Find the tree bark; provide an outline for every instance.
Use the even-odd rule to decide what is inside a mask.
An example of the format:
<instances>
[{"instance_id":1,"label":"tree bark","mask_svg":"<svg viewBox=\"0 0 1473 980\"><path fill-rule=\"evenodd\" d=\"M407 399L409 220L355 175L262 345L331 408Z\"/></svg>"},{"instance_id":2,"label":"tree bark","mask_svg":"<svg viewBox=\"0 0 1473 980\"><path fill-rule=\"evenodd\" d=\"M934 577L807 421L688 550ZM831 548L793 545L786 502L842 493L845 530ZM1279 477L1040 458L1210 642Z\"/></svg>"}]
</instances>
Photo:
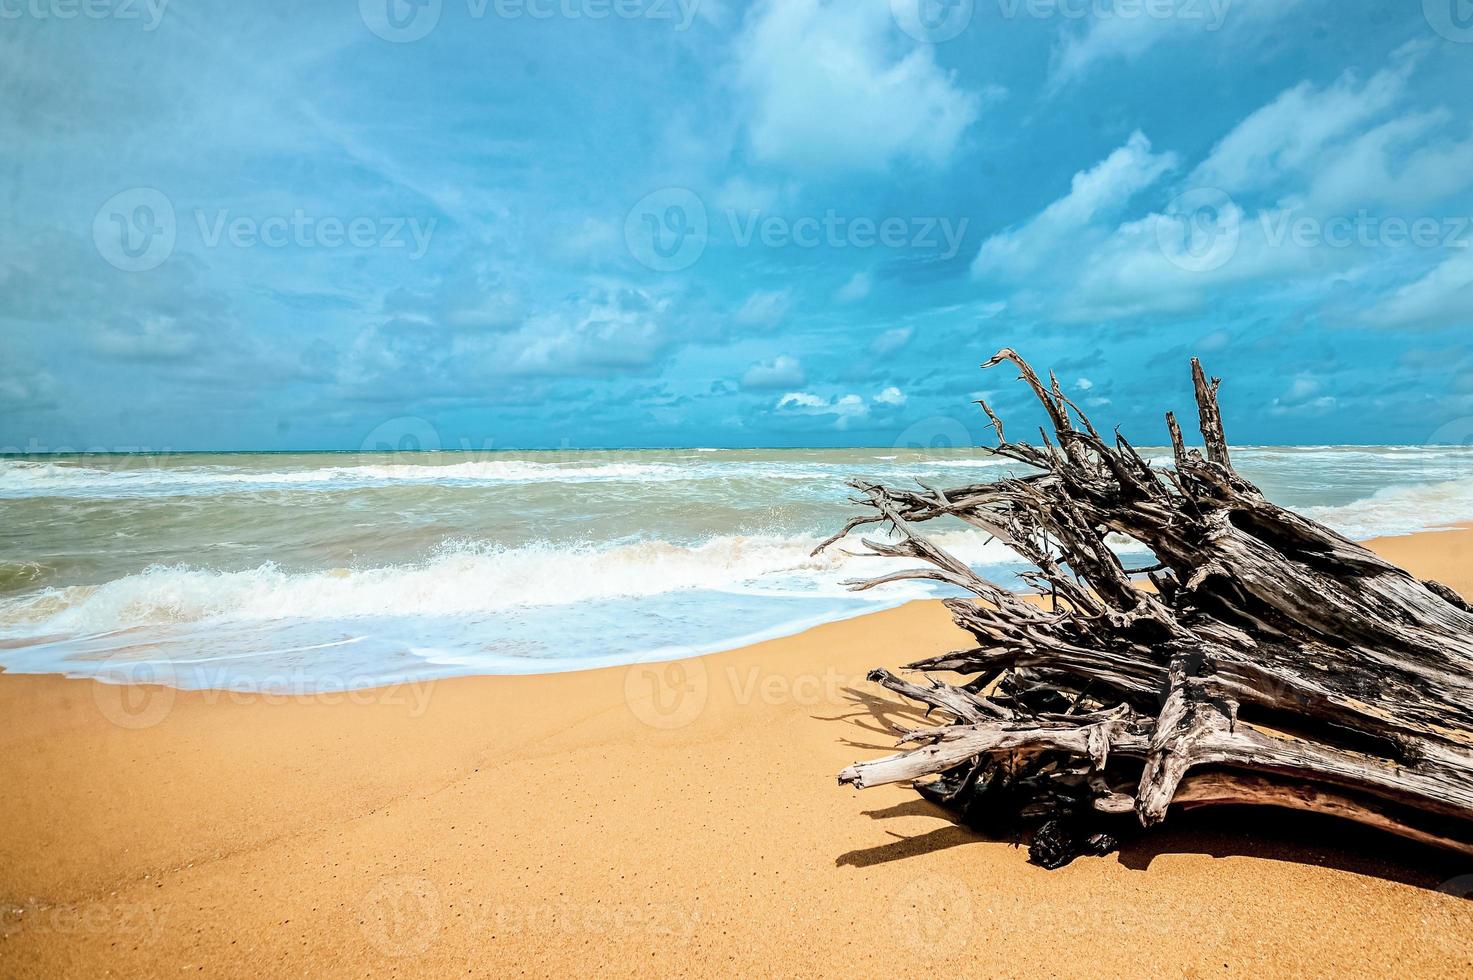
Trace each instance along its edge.
<instances>
[{"instance_id":1,"label":"tree bark","mask_svg":"<svg viewBox=\"0 0 1473 980\"><path fill-rule=\"evenodd\" d=\"M1039 446L1006 440L1002 419L980 402L999 438L991 452L1026 466L1028 475L948 489L905 489L852 481L866 510L820 549L872 524L892 533L863 541L870 555L919 559L920 567L848 584L862 590L905 578L929 578L960 588L975 598L946 600L958 624L976 638L976 646L909 665L910 670L960 673L960 684L924 676L918 684L877 669L870 680L950 716L945 726L901 733L905 752L845 768L839 782L860 787L909 780L925 795L954 807L979 826L1033 835L1033 857L1050 867L1112 847L1124 813L1146 828L1164 821L1173 805L1268 804L1332 814L1428 843L1473 854L1473 607L1446 586L1419 579L1331 530L1274 504L1233 468L1218 401L1219 381L1191 362L1203 449L1188 448L1174 414L1166 415L1175 467L1155 468L1118 434L1108 443L1051 376L1047 387L1019 355L1005 348L983 367L1012 362L1050 419ZM918 525L945 517L959 520L1002 541L1035 568L1024 575L1049 601L1020 596L986 580L920 533ZM1156 557L1148 569L1127 570L1106 539L1126 537Z\"/></svg>"}]
</instances>

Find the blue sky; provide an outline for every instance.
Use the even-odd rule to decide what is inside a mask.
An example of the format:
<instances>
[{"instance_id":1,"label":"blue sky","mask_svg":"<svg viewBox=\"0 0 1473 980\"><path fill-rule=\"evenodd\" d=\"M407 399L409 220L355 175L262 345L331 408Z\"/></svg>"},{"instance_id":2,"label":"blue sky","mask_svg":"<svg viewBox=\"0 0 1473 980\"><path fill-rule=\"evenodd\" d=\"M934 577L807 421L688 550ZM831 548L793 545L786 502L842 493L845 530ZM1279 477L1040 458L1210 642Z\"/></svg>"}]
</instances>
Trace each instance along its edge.
<instances>
[{"instance_id":1,"label":"blue sky","mask_svg":"<svg viewBox=\"0 0 1473 980\"><path fill-rule=\"evenodd\" d=\"M1121 424L1138 444L1160 443L1162 410L1189 405L1188 358L1195 353L1222 377L1232 438L1257 443L1412 443L1467 440L1473 428L1473 14L1465 0L1336 3L1320 0L782 0L323 0L242 4L207 0L0 0L0 214L0 449L347 449L412 440L445 448L893 445L985 439L972 398L985 392L1022 433L1032 416L1010 374L976 366L1005 344L1058 373L1100 424Z\"/></svg>"}]
</instances>

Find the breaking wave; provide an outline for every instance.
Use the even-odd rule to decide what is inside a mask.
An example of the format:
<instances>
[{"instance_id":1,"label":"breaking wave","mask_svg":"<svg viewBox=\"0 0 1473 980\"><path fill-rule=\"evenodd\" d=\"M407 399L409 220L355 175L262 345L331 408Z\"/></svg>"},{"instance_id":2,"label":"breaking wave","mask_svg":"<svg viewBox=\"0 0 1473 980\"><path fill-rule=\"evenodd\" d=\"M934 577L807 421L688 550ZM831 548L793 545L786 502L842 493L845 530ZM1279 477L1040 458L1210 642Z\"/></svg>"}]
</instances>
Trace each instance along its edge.
<instances>
[{"instance_id":1,"label":"breaking wave","mask_svg":"<svg viewBox=\"0 0 1473 980\"><path fill-rule=\"evenodd\" d=\"M793 481L838 480L862 468L815 463L727 462L680 463L676 462L547 462L523 460L480 460L441 464L397 463L332 466L309 469L259 472L212 466L176 466L145 456L116 469L26 460L0 460L0 497L57 496L113 496L221 493L236 491L351 488L401 484L454 485L616 482L634 483L742 479ZM1002 466L1006 461L991 459L937 461L920 468L923 472Z\"/></svg>"},{"instance_id":2,"label":"breaking wave","mask_svg":"<svg viewBox=\"0 0 1473 980\"><path fill-rule=\"evenodd\" d=\"M1473 484L1466 481L1448 481L1443 483L1388 487L1358 501L1336 506L1309 506L1301 509L1305 515L1354 539L1413 533L1420 531L1448 527L1473 520Z\"/></svg>"},{"instance_id":3,"label":"breaking wave","mask_svg":"<svg viewBox=\"0 0 1473 980\"><path fill-rule=\"evenodd\" d=\"M874 577L916 562L854 557L840 547L812 557L813 546L852 513L843 485L848 477L957 486L1002 476L1010 464L972 451L866 450L692 450L484 455L246 454L0 459L0 487L12 547L0 562L0 662L9 670L129 679L118 663L166 668L165 683L197 687L247 687L287 675L307 690L318 683L366 686L398 678L579 669L715 650L942 592L937 584L910 579L858 594L844 589L844 580ZM1473 451L1456 447L1252 448L1235 449L1235 463L1271 497L1354 538L1413 532L1473 520ZM1019 587L1017 557L981 532L955 522L931 538L1000 586Z\"/></svg>"},{"instance_id":4,"label":"breaking wave","mask_svg":"<svg viewBox=\"0 0 1473 980\"><path fill-rule=\"evenodd\" d=\"M653 540L610 546L537 544L509 549L473 542L449 543L428 559L418 563L356 569L342 568L295 572L267 563L249 570L218 571L181 564L161 565L99 585L48 589L0 602L0 634L90 634L145 626L279 620L338 620L389 615L437 617L482 615L516 607L563 605L594 600L652 596L683 590L731 591L751 595L808 597L845 594L840 579L878 575L889 566L882 560L855 558L834 550L810 556L818 538L770 536L724 536L689 545ZM965 560L980 564L1008 562L1013 553L979 532L959 531L939 535L937 540Z\"/></svg>"}]
</instances>

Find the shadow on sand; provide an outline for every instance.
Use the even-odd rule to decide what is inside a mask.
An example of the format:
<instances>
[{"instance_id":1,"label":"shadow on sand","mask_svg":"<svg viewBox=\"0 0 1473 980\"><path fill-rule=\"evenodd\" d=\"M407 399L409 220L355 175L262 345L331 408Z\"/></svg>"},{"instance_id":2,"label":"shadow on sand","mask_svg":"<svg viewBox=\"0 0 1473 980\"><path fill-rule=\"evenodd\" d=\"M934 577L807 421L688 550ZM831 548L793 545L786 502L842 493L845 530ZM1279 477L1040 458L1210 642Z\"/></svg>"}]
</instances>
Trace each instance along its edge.
<instances>
[{"instance_id":1,"label":"shadow on sand","mask_svg":"<svg viewBox=\"0 0 1473 980\"><path fill-rule=\"evenodd\" d=\"M1317 866L1434 890L1452 880L1473 874L1473 860L1344 821L1315 814L1259 807L1226 806L1190 812L1173 812L1166 827L1129 840L1109 859L1133 871L1147 871L1159 855L1198 854L1218 858L1243 856ZM867 867L969 844L1018 846L1020 841L994 839L961 825L953 812L918 798L881 809L862 811L876 821L918 816L933 817L943 825L911 837L888 831L893 841L840 854L834 861L837 866ZM866 732L866 738L840 737L844 745L881 754L895 751L894 726L915 727L938 723L921 710L897 700L851 689L846 691L856 710L817 720L846 722ZM1027 861L1026 851L1019 847L1019 861Z\"/></svg>"}]
</instances>

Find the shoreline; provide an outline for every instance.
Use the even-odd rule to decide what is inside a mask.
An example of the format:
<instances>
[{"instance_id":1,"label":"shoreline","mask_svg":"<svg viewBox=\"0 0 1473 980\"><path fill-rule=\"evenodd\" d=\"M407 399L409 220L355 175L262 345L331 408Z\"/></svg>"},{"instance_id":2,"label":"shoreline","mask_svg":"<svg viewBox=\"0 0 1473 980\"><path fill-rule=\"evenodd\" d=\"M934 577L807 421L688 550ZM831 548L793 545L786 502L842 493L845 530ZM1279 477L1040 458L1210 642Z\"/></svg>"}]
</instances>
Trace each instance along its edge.
<instances>
[{"instance_id":1,"label":"shoreline","mask_svg":"<svg viewBox=\"0 0 1473 980\"><path fill-rule=\"evenodd\" d=\"M262 684L222 686L208 684L195 686L168 685L176 690L250 694L278 697L312 697L391 687L417 686L473 677L544 676L602 670L626 669L641 664L658 664L717 655L794 637L829 624L859 620L915 603L940 602L942 597L898 598L888 602L873 595L872 607L835 616L820 614L799 618L776 626L705 644L670 646L638 653L632 660L616 659L598 663L596 658L547 659L541 663L553 666L536 669L516 670L497 672L443 673L401 677L378 684L358 685L336 683L338 678L329 678L327 688L315 688L309 674L301 674L308 682L285 689ZM1373 538L1359 542L1385 553L1400 564L1407 564L1396 555L1406 553L1429 569L1442 569L1422 577L1455 579L1473 564L1473 553L1454 552L1467 560L1440 564L1435 556L1425 553L1424 540L1439 535L1473 532L1473 522L1460 521L1407 533ZM69 680L87 680L110 685L149 686L156 682L102 677L65 671L43 670L19 670L0 664L0 676L54 677ZM161 669L155 672L171 673L168 661L138 661L139 666ZM208 661L220 664L222 671L228 660ZM7 643L0 639L0 651Z\"/></svg>"},{"instance_id":2,"label":"shoreline","mask_svg":"<svg viewBox=\"0 0 1473 980\"><path fill-rule=\"evenodd\" d=\"M0 674L0 703L10 721L0 743L0 786L10 804L10 833L0 837L0 976L149 976L202 971L230 976L613 972L620 975L758 971L796 960L819 976L909 970L1039 974L1390 971L1453 976L1473 968L1473 927L1464 900L1440 892L1473 872L1467 861L1373 833L1287 813L1190 814L1112 854L1049 873L1028 864L1024 850L974 835L904 788L838 789L833 776L847 763L890 751L890 724L918 722L917 711L863 680L865 672L966 644L937 600L921 600L698 658L549 674L468 676L330 695L280 695L106 684L54 675ZM1421 574L1473 595L1473 528L1379 539L1375 550Z\"/></svg>"}]
</instances>

